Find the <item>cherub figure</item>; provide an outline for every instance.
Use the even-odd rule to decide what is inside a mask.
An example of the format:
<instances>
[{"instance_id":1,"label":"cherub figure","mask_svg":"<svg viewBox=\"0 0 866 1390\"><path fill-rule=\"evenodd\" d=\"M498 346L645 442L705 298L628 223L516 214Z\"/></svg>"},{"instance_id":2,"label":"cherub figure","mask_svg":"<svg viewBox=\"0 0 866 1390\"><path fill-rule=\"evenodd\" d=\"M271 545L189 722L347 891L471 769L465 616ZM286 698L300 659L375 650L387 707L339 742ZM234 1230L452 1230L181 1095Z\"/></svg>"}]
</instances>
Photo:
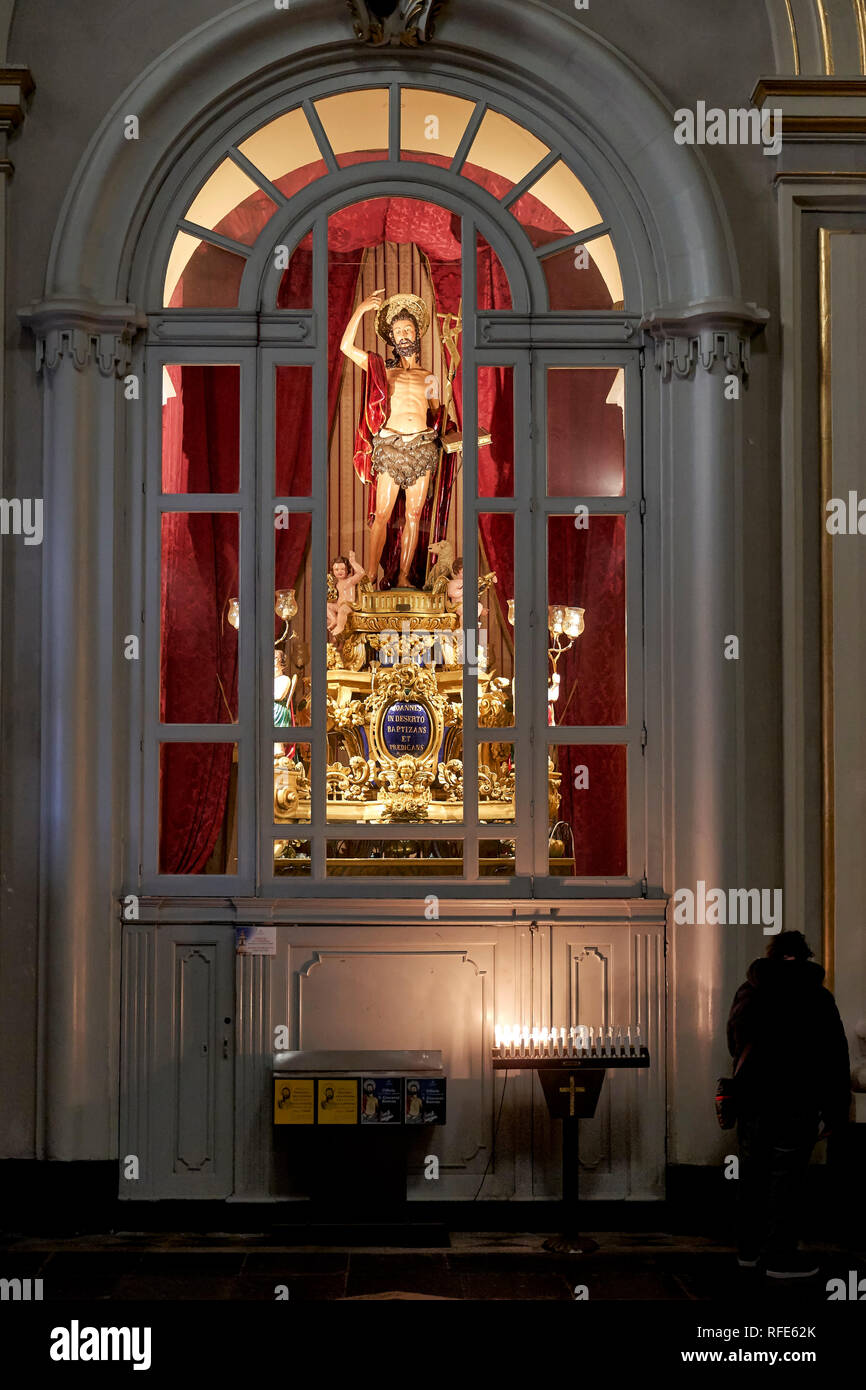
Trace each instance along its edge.
<instances>
[{"instance_id":1,"label":"cherub figure","mask_svg":"<svg viewBox=\"0 0 866 1390\"><path fill-rule=\"evenodd\" d=\"M354 604L358 585L365 577L365 571L358 563L354 551L349 551L349 557L339 556L333 560L329 577L327 612L327 627L331 638L338 636L344 631L348 617Z\"/></svg>"},{"instance_id":2,"label":"cherub figure","mask_svg":"<svg viewBox=\"0 0 866 1390\"><path fill-rule=\"evenodd\" d=\"M451 576L447 583L446 592L447 597L458 617L458 627L463 628L463 590L464 586L463 559L459 558L454 560L451 567Z\"/></svg>"},{"instance_id":3,"label":"cherub figure","mask_svg":"<svg viewBox=\"0 0 866 1390\"><path fill-rule=\"evenodd\" d=\"M463 628L464 580L463 558L454 559L451 569L451 577L448 582L445 592L452 610L458 615L458 628ZM479 599L490 584L496 582L496 576L491 574L479 577L479 591L478 618L481 619L488 611Z\"/></svg>"}]
</instances>

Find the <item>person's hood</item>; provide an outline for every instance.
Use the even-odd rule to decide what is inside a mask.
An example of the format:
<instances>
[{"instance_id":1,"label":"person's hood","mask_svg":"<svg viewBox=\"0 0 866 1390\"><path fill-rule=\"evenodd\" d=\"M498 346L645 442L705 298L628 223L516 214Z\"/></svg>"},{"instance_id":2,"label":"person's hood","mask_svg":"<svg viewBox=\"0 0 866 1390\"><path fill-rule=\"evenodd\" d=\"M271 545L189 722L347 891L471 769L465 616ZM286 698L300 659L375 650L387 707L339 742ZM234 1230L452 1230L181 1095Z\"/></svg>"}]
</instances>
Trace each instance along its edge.
<instances>
[{"instance_id":1,"label":"person's hood","mask_svg":"<svg viewBox=\"0 0 866 1390\"><path fill-rule=\"evenodd\" d=\"M756 988L772 990L782 989L803 992L819 988L823 985L825 974L824 968L814 961L792 961L762 957L753 961L747 972L747 980Z\"/></svg>"}]
</instances>

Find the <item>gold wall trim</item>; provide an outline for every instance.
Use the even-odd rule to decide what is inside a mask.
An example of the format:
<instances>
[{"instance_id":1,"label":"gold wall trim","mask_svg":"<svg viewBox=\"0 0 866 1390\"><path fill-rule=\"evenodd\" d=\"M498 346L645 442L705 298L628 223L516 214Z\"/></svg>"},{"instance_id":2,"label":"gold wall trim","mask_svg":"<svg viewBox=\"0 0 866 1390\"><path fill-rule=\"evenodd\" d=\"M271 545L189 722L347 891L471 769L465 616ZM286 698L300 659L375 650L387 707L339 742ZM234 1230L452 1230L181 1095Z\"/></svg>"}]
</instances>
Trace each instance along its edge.
<instances>
[{"instance_id":1,"label":"gold wall trim","mask_svg":"<svg viewBox=\"0 0 866 1390\"><path fill-rule=\"evenodd\" d=\"M834 72L834 66L832 46L832 40L829 21L825 6L824 0L815 0L820 30L825 73L831 76Z\"/></svg>"},{"instance_id":2,"label":"gold wall trim","mask_svg":"<svg viewBox=\"0 0 866 1390\"><path fill-rule=\"evenodd\" d=\"M786 181L820 180L838 182L848 180L866 179L866 171L790 170L792 171L780 171L775 174L773 182L777 184Z\"/></svg>"},{"instance_id":3,"label":"gold wall trim","mask_svg":"<svg viewBox=\"0 0 866 1390\"><path fill-rule=\"evenodd\" d=\"M794 14L792 6L792 0L785 0L788 20L791 36L793 54L794 74L799 75L801 71L799 45Z\"/></svg>"},{"instance_id":4,"label":"gold wall trim","mask_svg":"<svg viewBox=\"0 0 866 1390\"><path fill-rule=\"evenodd\" d=\"M863 98L866 94L866 85L860 77L849 78L820 76L792 77L767 76L759 79L752 94L751 101L753 105L762 106L768 97L785 96L801 97L805 95L829 97L852 97ZM866 0L861 1L866 8Z\"/></svg>"},{"instance_id":5,"label":"gold wall trim","mask_svg":"<svg viewBox=\"0 0 866 1390\"><path fill-rule=\"evenodd\" d=\"M782 124L784 132L791 134L797 133L802 134L834 134L841 135L866 133L866 116L798 116L784 115Z\"/></svg>"},{"instance_id":6,"label":"gold wall trim","mask_svg":"<svg viewBox=\"0 0 866 1390\"><path fill-rule=\"evenodd\" d=\"M857 28L858 38L860 69L861 73L866 75L866 0L852 0Z\"/></svg>"},{"instance_id":7,"label":"gold wall trim","mask_svg":"<svg viewBox=\"0 0 866 1390\"><path fill-rule=\"evenodd\" d=\"M835 233L829 228L819 228L820 470L821 584L820 627L822 854L822 952L828 989L834 989L835 941L835 807L833 625L833 571L832 542L826 526L827 503L832 495L832 351L831 328L831 238Z\"/></svg>"}]
</instances>

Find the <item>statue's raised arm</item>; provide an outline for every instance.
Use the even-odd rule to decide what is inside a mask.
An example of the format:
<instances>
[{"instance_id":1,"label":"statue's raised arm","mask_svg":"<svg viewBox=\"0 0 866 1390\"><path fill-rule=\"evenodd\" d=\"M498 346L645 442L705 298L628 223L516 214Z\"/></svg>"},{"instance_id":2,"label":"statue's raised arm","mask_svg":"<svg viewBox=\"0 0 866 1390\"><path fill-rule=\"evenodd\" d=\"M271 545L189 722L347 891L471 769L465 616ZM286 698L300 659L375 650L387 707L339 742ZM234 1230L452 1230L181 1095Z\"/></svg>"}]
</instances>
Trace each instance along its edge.
<instances>
[{"instance_id":1,"label":"statue's raised arm","mask_svg":"<svg viewBox=\"0 0 866 1390\"><path fill-rule=\"evenodd\" d=\"M357 331L365 313L380 309L384 299L384 290L377 290L358 305L348 323L340 345L342 353L357 365L366 371L368 366L368 354L354 343Z\"/></svg>"}]
</instances>

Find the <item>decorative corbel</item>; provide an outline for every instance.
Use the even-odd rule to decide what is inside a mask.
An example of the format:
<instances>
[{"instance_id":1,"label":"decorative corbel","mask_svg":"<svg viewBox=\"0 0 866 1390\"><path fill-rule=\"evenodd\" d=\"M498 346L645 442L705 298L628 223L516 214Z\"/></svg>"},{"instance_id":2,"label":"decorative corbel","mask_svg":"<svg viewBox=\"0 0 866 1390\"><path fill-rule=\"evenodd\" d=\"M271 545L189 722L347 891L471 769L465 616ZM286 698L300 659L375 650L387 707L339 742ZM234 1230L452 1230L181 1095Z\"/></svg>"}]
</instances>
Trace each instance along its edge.
<instances>
[{"instance_id":1,"label":"decorative corbel","mask_svg":"<svg viewBox=\"0 0 866 1390\"><path fill-rule=\"evenodd\" d=\"M754 302L722 298L658 307L644 317L641 326L655 346L655 363L666 383L674 377L687 378L698 365L708 372L719 362L727 373L747 378L750 370L750 347L752 337L764 328L770 317L769 312L758 307Z\"/></svg>"},{"instance_id":2,"label":"decorative corbel","mask_svg":"<svg viewBox=\"0 0 866 1390\"><path fill-rule=\"evenodd\" d=\"M129 369L134 338L147 324L147 318L132 306L121 302L101 306L70 297L39 301L18 312L21 323L32 331L36 340L36 371L54 371L65 358L80 372L94 365L102 376L122 378Z\"/></svg>"}]
</instances>

